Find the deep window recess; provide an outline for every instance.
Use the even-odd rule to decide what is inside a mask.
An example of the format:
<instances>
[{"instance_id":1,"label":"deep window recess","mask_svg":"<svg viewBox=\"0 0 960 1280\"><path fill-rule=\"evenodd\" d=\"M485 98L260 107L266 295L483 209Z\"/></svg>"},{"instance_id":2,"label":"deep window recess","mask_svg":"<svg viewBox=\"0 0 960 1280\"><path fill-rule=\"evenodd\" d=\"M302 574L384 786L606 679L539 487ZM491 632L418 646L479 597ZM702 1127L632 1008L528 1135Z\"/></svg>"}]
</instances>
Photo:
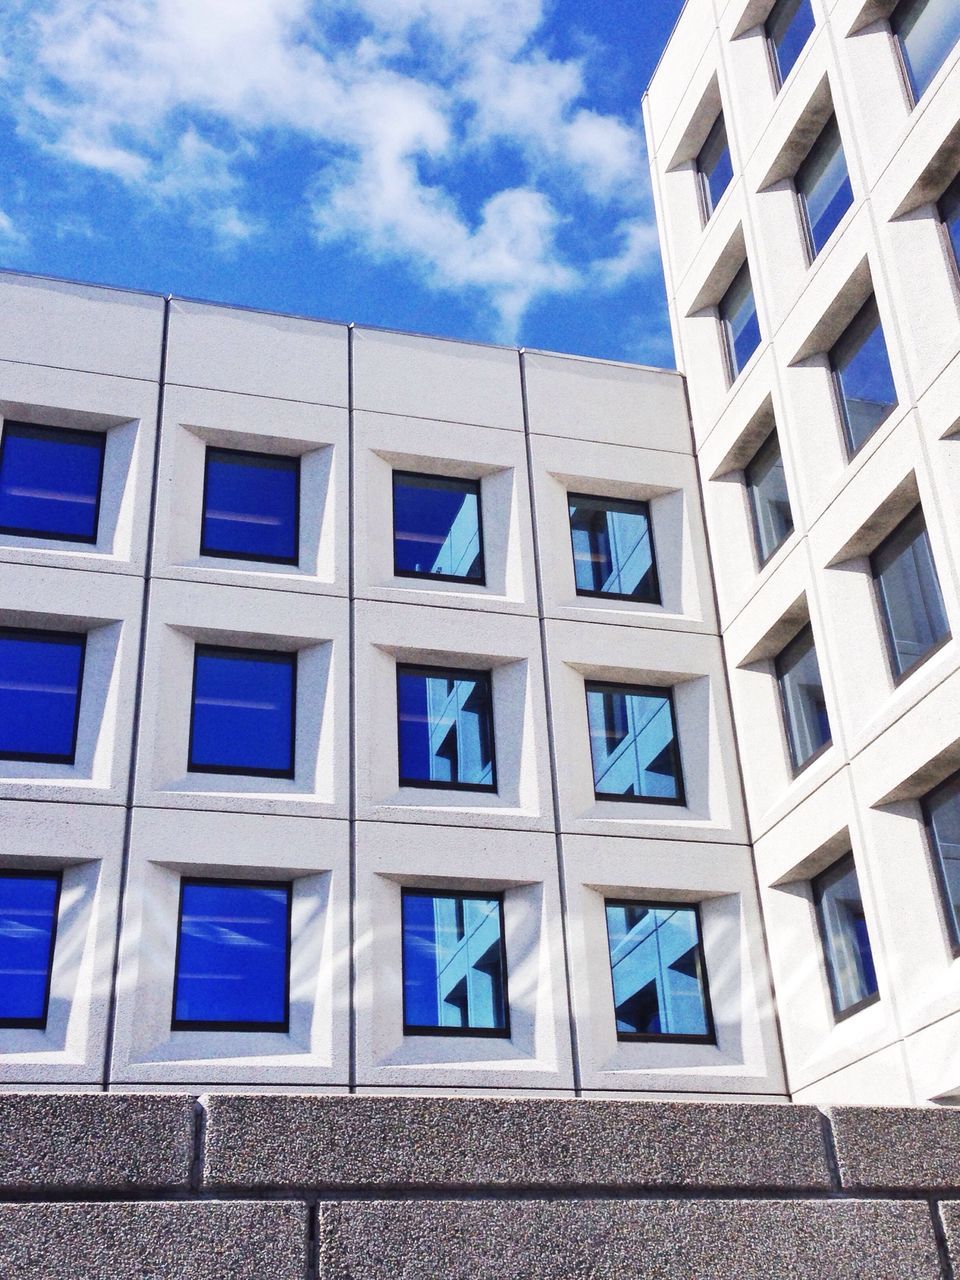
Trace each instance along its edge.
<instances>
[{"instance_id":1,"label":"deep window recess","mask_svg":"<svg viewBox=\"0 0 960 1280\"><path fill-rule=\"evenodd\" d=\"M837 1019L849 1016L878 998L878 987L857 873L852 854L847 854L811 881L834 1013Z\"/></svg>"},{"instance_id":2,"label":"deep window recess","mask_svg":"<svg viewBox=\"0 0 960 1280\"><path fill-rule=\"evenodd\" d=\"M793 771L798 772L831 743L831 734L818 662L811 628L808 623L775 659L775 667Z\"/></svg>"},{"instance_id":3,"label":"deep window recess","mask_svg":"<svg viewBox=\"0 0 960 1280\"><path fill-rule=\"evenodd\" d=\"M889 658L895 679L903 678L950 635L936 570L921 508L917 507L877 548L869 559L884 621Z\"/></svg>"},{"instance_id":4,"label":"deep window recess","mask_svg":"<svg viewBox=\"0 0 960 1280\"><path fill-rule=\"evenodd\" d=\"M577 595L598 596L659 604L660 597L649 509L647 502L600 498L571 494L568 499Z\"/></svg>"},{"instance_id":5,"label":"deep window recess","mask_svg":"<svg viewBox=\"0 0 960 1280\"><path fill-rule=\"evenodd\" d=\"M400 665L397 669L398 703L399 785L492 792L497 790L491 677L489 672Z\"/></svg>"},{"instance_id":6,"label":"deep window recess","mask_svg":"<svg viewBox=\"0 0 960 1280\"><path fill-rule=\"evenodd\" d=\"M831 116L797 172L795 184L803 213L811 260L817 256L829 240L854 200L836 116Z\"/></svg>"},{"instance_id":7,"label":"deep window recess","mask_svg":"<svg viewBox=\"0 0 960 1280\"><path fill-rule=\"evenodd\" d=\"M197 645L195 651L192 713L188 771L290 778L294 776L297 653L227 648Z\"/></svg>"},{"instance_id":8,"label":"deep window recess","mask_svg":"<svg viewBox=\"0 0 960 1280\"><path fill-rule=\"evenodd\" d=\"M404 1034L460 1035L510 1037L502 897L495 894L430 892L405 888L402 895L402 941Z\"/></svg>"},{"instance_id":9,"label":"deep window recess","mask_svg":"<svg viewBox=\"0 0 960 1280\"><path fill-rule=\"evenodd\" d=\"M106 433L41 426L9 420L4 422L0 442L0 533L62 541L93 543L97 541Z\"/></svg>"},{"instance_id":10,"label":"deep window recess","mask_svg":"<svg viewBox=\"0 0 960 1280\"><path fill-rule=\"evenodd\" d=\"M735 381L759 345L761 336L755 300L748 263L744 262L719 304L719 313L725 340L729 377L731 382Z\"/></svg>"},{"instance_id":11,"label":"deep window recess","mask_svg":"<svg viewBox=\"0 0 960 1280\"><path fill-rule=\"evenodd\" d=\"M86 635L46 631L0 629L0 759L73 764L76 750L86 639Z\"/></svg>"},{"instance_id":12,"label":"deep window recess","mask_svg":"<svg viewBox=\"0 0 960 1280\"><path fill-rule=\"evenodd\" d=\"M709 219L732 179L732 164L723 115L720 113L708 135L697 158L697 169L699 173L705 219Z\"/></svg>"},{"instance_id":13,"label":"deep window recess","mask_svg":"<svg viewBox=\"0 0 960 1280\"><path fill-rule=\"evenodd\" d=\"M897 40L906 73L915 101L919 100L960 38L960 8L955 0L902 0L891 13L890 23Z\"/></svg>"},{"instance_id":14,"label":"deep window recess","mask_svg":"<svg viewBox=\"0 0 960 1280\"><path fill-rule=\"evenodd\" d=\"M481 504L481 483L474 480L393 472L394 572L396 576L420 577L485 584L483 552Z\"/></svg>"},{"instance_id":15,"label":"deep window recess","mask_svg":"<svg viewBox=\"0 0 960 1280\"><path fill-rule=\"evenodd\" d=\"M216 880L183 878L181 888L172 1021L173 1030L287 1031L289 1026L289 975L292 895L290 883Z\"/></svg>"},{"instance_id":16,"label":"deep window recess","mask_svg":"<svg viewBox=\"0 0 960 1280\"><path fill-rule=\"evenodd\" d=\"M779 84L785 81L814 30L815 23L809 0L776 0L766 20L765 27Z\"/></svg>"},{"instance_id":17,"label":"deep window recess","mask_svg":"<svg viewBox=\"0 0 960 1280\"><path fill-rule=\"evenodd\" d=\"M587 682L586 687L587 712L596 798L641 801L648 803L683 804L685 800L679 748L671 690L666 688L622 686L599 682Z\"/></svg>"},{"instance_id":18,"label":"deep window recess","mask_svg":"<svg viewBox=\"0 0 960 1280\"><path fill-rule=\"evenodd\" d=\"M921 805L941 891L947 924L954 952L960 954L960 774L955 774L921 799Z\"/></svg>"},{"instance_id":19,"label":"deep window recess","mask_svg":"<svg viewBox=\"0 0 960 1280\"><path fill-rule=\"evenodd\" d=\"M698 907L608 900L605 909L618 1040L673 1041L692 1043L715 1043L715 1035L709 1000Z\"/></svg>"},{"instance_id":20,"label":"deep window recess","mask_svg":"<svg viewBox=\"0 0 960 1280\"><path fill-rule=\"evenodd\" d=\"M939 213L952 248L955 261L960 267L960 175L958 175L944 193L939 202L938 207Z\"/></svg>"},{"instance_id":21,"label":"deep window recess","mask_svg":"<svg viewBox=\"0 0 960 1280\"><path fill-rule=\"evenodd\" d=\"M792 533L794 526L777 432L773 431L744 469L744 476L750 503L757 555L762 566Z\"/></svg>"},{"instance_id":22,"label":"deep window recess","mask_svg":"<svg viewBox=\"0 0 960 1280\"><path fill-rule=\"evenodd\" d=\"M2 872L0 876L0 1014L0 1027L44 1029L47 1022L61 883L61 874Z\"/></svg>"},{"instance_id":23,"label":"deep window recess","mask_svg":"<svg viewBox=\"0 0 960 1280\"><path fill-rule=\"evenodd\" d=\"M852 455L866 442L897 405L897 396L875 297L871 296L830 351L830 362L833 372L849 451Z\"/></svg>"},{"instance_id":24,"label":"deep window recess","mask_svg":"<svg viewBox=\"0 0 960 1280\"><path fill-rule=\"evenodd\" d=\"M300 458L208 447L206 451L200 555L296 565L299 555L299 514Z\"/></svg>"}]
</instances>

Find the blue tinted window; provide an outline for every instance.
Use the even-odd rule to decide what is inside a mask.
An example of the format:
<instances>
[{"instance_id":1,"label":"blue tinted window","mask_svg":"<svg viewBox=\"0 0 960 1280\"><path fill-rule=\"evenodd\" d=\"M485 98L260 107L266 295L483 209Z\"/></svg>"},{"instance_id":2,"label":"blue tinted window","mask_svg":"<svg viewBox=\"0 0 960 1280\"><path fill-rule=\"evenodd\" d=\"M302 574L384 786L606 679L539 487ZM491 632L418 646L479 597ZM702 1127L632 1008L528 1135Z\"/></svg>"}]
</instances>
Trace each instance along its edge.
<instances>
[{"instance_id":1,"label":"blue tinted window","mask_svg":"<svg viewBox=\"0 0 960 1280\"><path fill-rule=\"evenodd\" d=\"M885 341L875 298L871 297L832 349L830 359L835 375L848 447L851 453L859 449L888 416L898 402Z\"/></svg>"},{"instance_id":2,"label":"blue tinted window","mask_svg":"<svg viewBox=\"0 0 960 1280\"><path fill-rule=\"evenodd\" d=\"M820 925L824 954L835 1015L840 1018L853 1012L876 999L878 988L859 884L852 854L848 854L812 881L812 886Z\"/></svg>"},{"instance_id":3,"label":"blue tinted window","mask_svg":"<svg viewBox=\"0 0 960 1280\"><path fill-rule=\"evenodd\" d=\"M226 1030L286 1030L288 1025L288 991L291 893L289 884L185 880L181 884L181 904L172 1025L174 1029L208 1028Z\"/></svg>"},{"instance_id":4,"label":"blue tinted window","mask_svg":"<svg viewBox=\"0 0 960 1280\"><path fill-rule=\"evenodd\" d=\"M960 951L960 775L956 774L923 798L922 807L935 862L953 947L955 951Z\"/></svg>"},{"instance_id":5,"label":"blue tinted window","mask_svg":"<svg viewBox=\"0 0 960 1280\"><path fill-rule=\"evenodd\" d=\"M402 901L404 1024L406 1033L479 1033L509 1035L501 898L471 894L434 894L405 889Z\"/></svg>"},{"instance_id":6,"label":"blue tinted window","mask_svg":"<svg viewBox=\"0 0 960 1280\"><path fill-rule=\"evenodd\" d=\"M713 1042L714 1036L709 1010L698 913L695 907L607 901L605 905L618 1039L668 1039Z\"/></svg>"},{"instance_id":7,"label":"blue tinted window","mask_svg":"<svg viewBox=\"0 0 960 1280\"><path fill-rule=\"evenodd\" d=\"M196 646L189 765L190 771L248 774L283 777L294 777L294 748L296 677L296 654Z\"/></svg>"},{"instance_id":8,"label":"blue tinted window","mask_svg":"<svg viewBox=\"0 0 960 1280\"><path fill-rule=\"evenodd\" d=\"M720 303L720 317L726 338L731 377L735 380L760 344L760 329L748 263L744 262Z\"/></svg>"},{"instance_id":9,"label":"blue tinted window","mask_svg":"<svg viewBox=\"0 0 960 1280\"><path fill-rule=\"evenodd\" d=\"M570 495L569 506L577 594L585 595L606 595L659 604L660 600L648 505L644 502L626 501Z\"/></svg>"},{"instance_id":10,"label":"blue tinted window","mask_svg":"<svg viewBox=\"0 0 960 1280\"><path fill-rule=\"evenodd\" d=\"M709 218L733 178L732 164L723 116L719 114L698 156L697 165L700 174L706 215Z\"/></svg>"},{"instance_id":11,"label":"blue tinted window","mask_svg":"<svg viewBox=\"0 0 960 1280\"><path fill-rule=\"evenodd\" d=\"M744 474L752 510L756 545L760 563L764 564L792 532L794 526L780 448L776 430L768 438L745 468Z\"/></svg>"},{"instance_id":12,"label":"blue tinted window","mask_svg":"<svg viewBox=\"0 0 960 1280\"><path fill-rule=\"evenodd\" d=\"M960 175L953 181L941 198L939 205L940 214L952 246L955 260L960 265Z\"/></svg>"},{"instance_id":13,"label":"blue tinted window","mask_svg":"<svg viewBox=\"0 0 960 1280\"><path fill-rule=\"evenodd\" d=\"M0 874L0 1026L42 1028L46 1026L61 879L59 875L37 875L12 872Z\"/></svg>"},{"instance_id":14,"label":"blue tinted window","mask_svg":"<svg viewBox=\"0 0 960 1280\"><path fill-rule=\"evenodd\" d=\"M398 670L398 719L400 784L406 785L443 787L496 791L491 683L489 673L400 666Z\"/></svg>"},{"instance_id":15,"label":"blue tinted window","mask_svg":"<svg viewBox=\"0 0 960 1280\"><path fill-rule=\"evenodd\" d=\"M67 541L96 543L105 441L104 433L39 426L6 420L0 441L0 532Z\"/></svg>"},{"instance_id":16,"label":"blue tinted window","mask_svg":"<svg viewBox=\"0 0 960 1280\"><path fill-rule=\"evenodd\" d=\"M931 548L921 509L917 507L874 552L870 559L873 576L876 583L886 630L889 656L895 677L903 677L949 636L949 629Z\"/></svg>"},{"instance_id":17,"label":"blue tinted window","mask_svg":"<svg viewBox=\"0 0 960 1280\"><path fill-rule=\"evenodd\" d=\"M298 559L300 458L208 448L206 452L204 499L200 552L204 555L295 564Z\"/></svg>"},{"instance_id":18,"label":"blue tinted window","mask_svg":"<svg viewBox=\"0 0 960 1280\"><path fill-rule=\"evenodd\" d=\"M597 683L586 685L587 707L596 797L639 800L666 803L683 803L683 789L678 742L670 691L659 688L634 688Z\"/></svg>"},{"instance_id":19,"label":"blue tinted window","mask_svg":"<svg viewBox=\"0 0 960 1280\"><path fill-rule=\"evenodd\" d=\"M484 583L484 572L480 507L480 485L478 481L395 472L393 479L395 573L400 576L421 576Z\"/></svg>"},{"instance_id":20,"label":"blue tinted window","mask_svg":"<svg viewBox=\"0 0 960 1280\"><path fill-rule=\"evenodd\" d=\"M960 38L960 7L955 0L902 0L891 14L891 25L899 40L905 66L915 99L920 98Z\"/></svg>"},{"instance_id":21,"label":"blue tinted window","mask_svg":"<svg viewBox=\"0 0 960 1280\"><path fill-rule=\"evenodd\" d=\"M836 117L831 117L819 136L797 174L796 186L804 211L812 255L816 256L825 245L852 203L852 192Z\"/></svg>"},{"instance_id":22,"label":"blue tinted window","mask_svg":"<svg viewBox=\"0 0 960 1280\"><path fill-rule=\"evenodd\" d=\"M0 758L59 763L74 763L85 645L85 636L55 632L0 630Z\"/></svg>"},{"instance_id":23,"label":"blue tinted window","mask_svg":"<svg viewBox=\"0 0 960 1280\"><path fill-rule=\"evenodd\" d=\"M811 628L808 623L799 633L779 654L775 663L789 748L794 771L798 771L831 742L831 733L819 667Z\"/></svg>"},{"instance_id":24,"label":"blue tinted window","mask_svg":"<svg viewBox=\"0 0 960 1280\"><path fill-rule=\"evenodd\" d=\"M775 64L781 84L786 79L800 55L814 29L814 19L809 0L776 0L766 21L766 30L773 52Z\"/></svg>"}]
</instances>

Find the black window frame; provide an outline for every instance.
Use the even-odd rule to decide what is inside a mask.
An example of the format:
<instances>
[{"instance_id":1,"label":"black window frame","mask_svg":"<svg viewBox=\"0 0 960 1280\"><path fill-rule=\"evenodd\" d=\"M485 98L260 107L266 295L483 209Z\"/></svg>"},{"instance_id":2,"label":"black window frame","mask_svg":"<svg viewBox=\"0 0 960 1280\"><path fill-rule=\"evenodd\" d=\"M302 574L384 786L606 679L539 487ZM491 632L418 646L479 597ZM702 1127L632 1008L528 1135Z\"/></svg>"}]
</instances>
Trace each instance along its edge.
<instances>
[{"instance_id":1,"label":"black window frame","mask_svg":"<svg viewBox=\"0 0 960 1280\"><path fill-rule=\"evenodd\" d=\"M299 651L272 650L208 644L196 642L194 648L187 758L187 769L188 773L272 778L293 780L296 776L296 742ZM197 660L199 656L215 655L219 657L225 654L233 657L273 662L278 665L282 663L292 666L290 745L291 765L289 769L241 768L219 765L194 765L193 760L194 727L196 707Z\"/></svg>"},{"instance_id":2,"label":"black window frame","mask_svg":"<svg viewBox=\"0 0 960 1280\"><path fill-rule=\"evenodd\" d=\"M292 948L292 915L293 885L291 880L280 881L225 877L181 875L180 880L171 1015L171 1031L185 1031L270 1032L287 1035L290 1029L290 991ZM183 887L188 884L209 887L225 886L242 888L277 889L285 893L287 902L286 925L286 956L285 1017L283 1023L242 1021L178 1020L176 1016L183 919Z\"/></svg>"},{"instance_id":3,"label":"black window frame","mask_svg":"<svg viewBox=\"0 0 960 1280\"><path fill-rule=\"evenodd\" d=\"M897 671L894 646L894 630L886 596L880 585L880 576L875 559L904 531L905 527L918 518L924 534L929 540L922 506L919 502L875 547L868 557L872 589L881 621L888 664L895 687L899 686L953 638L947 621L947 633L901 672ZM946 611L932 550L930 546L930 557L937 586L941 593L941 602L946 619Z\"/></svg>"},{"instance_id":4,"label":"black window frame","mask_svg":"<svg viewBox=\"0 0 960 1280\"><path fill-rule=\"evenodd\" d=\"M397 662L396 667L396 697L398 786L431 790L447 790L493 794L498 794L498 773L496 749L496 727L493 690L492 670L449 667L436 667L420 663L407 663ZM486 685L490 738L490 754L492 781L488 784L469 783L427 779L415 780L404 778L401 771L402 751L400 737L400 680L402 675L412 675L453 680L465 679Z\"/></svg>"},{"instance_id":5,"label":"black window frame","mask_svg":"<svg viewBox=\"0 0 960 1280\"><path fill-rule=\"evenodd\" d=\"M795 531L792 509L788 485L788 505L790 509L790 528L784 536L766 555L762 553L757 493L758 486L750 480L751 469L774 441L782 464L783 454L776 425L774 425L743 468L744 484L746 489L751 518L754 548L758 569L762 570L789 539ZM784 482L786 487L786 471L784 467Z\"/></svg>"},{"instance_id":6,"label":"black window frame","mask_svg":"<svg viewBox=\"0 0 960 1280\"><path fill-rule=\"evenodd\" d=\"M30 1019L0 1017L0 1029L16 1029L45 1031L48 1024L54 960L59 924L59 913L61 901L63 874L62 867L54 871L24 870L12 867L6 867L0 873L0 878L6 879L11 878L45 880L55 879L57 885L53 910L53 921L47 963L47 969L43 1013L41 1017Z\"/></svg>"},{"instance_id":7,"label":"black window frame","mask_svg":"<svg viewBox=\"0 0 960 1280\"><path fill-rule=\"evenodd\" d=\"M652 584L655 595L655 599L646 599L625 593L606 592L601 590L584 590L577 586L575 577L575 594L582 597L626 601L636 604L663 605L652 517L649 500L610 498L602 495L567 492L567 518L571 541L571 552L575 557L575 548L573 540L573 527L569 507L576 502L591 502L608 504L611 509L618 508L625 514L643 514L646 519L651 553Z\"/></svg>"},{"instance_id":8,"label":"black window frame","mask_svg":"<svg viewBox=\"0 0 960 1280\"><path fill-rule=\"evenodd\" d=\"M840 419L848 461L852 461L875 436L882 426L900 407L899 393L889 358L889 350L875 292L873 290L833 343L827 353L836 404ZM897 398L859 444L853 442L850 422L846 404L846 398L841 379L841 371L835 356L836 350L871 308L876 312L877 322L883 341L895 394ZM862 341L859 350L863 347Z\"/></svg>"},{"instance_id":9,"label":"black window frame","mask_svg":"<svg viewBox=\"0 0 960 1280\"><path fill-rule=\"evenodd\" d=\"M942 793L950 791L960 794L960 772L952 774L925 793L919 800L928 852L932 862L940 899L939 904L953 958L960 957L960 919L955 920L951 896L945 875L945 871L931 812L933 805Z\"/></svg>"},{"instance_id":10,"label":"black window frame","mask_svg":"<svg viewBox=\"0 0 960 1280\"><path fill-rule=\"evenodd\" d=\"M484 526L483 521L482 478L461 477L394 469L391 475L391 529L393 560L393 573L394 577L429 581L450 582L465 586L487 588ZM472 578L454 575L399 569L397 561L396 526L396 483L398 478L420 481L441 482L441 486L462 487L463 492L473 492L476 498L480 575Z\"/></svg>"},{"instance_id":11,"label":"black window frame","mask_svg":"<svg viewBox=\"0 0 960 1280\"><path fill-rule=\"evenodd\" d=\"M45 643L80 644L80 655L71 749L69 754L9 752L0 750L0 759L14 762L75 765L83 695L87 640L87 633L0 626L0 637L13 636L24 639L32 639Z\"/></svg>"},{"instance_id":12,"label":"black window frame","mask_svg":"<svg viewBox=\"0 0 960 1280\"><path fill-rule=\"evenodd\" d=\"M849 862L853 868L859 889L859 873L852 850L848 850L810 878L810 887L816 919L822 966L830 995L831 1007L835 1023L843 1022L868 1007L880 1001L879 982L877 991L843 1009L838 1009L834 980L832 974L830 955L827 944L827 930L822 905L824 893L823 884L826 877L837 870L841 864ZM876 969L871 942L871 962ZM866 913L864 908L864 919L866 924ZM863 901L861 889L861 906ZM869 927L867 933L869 939Z\"/></svg>"},{"instance_id":13,"label":"black window frame","mask_svg":"<svg viewBox=\"0 0 960 1280\"><path fill-rule=\"evenodd\" d=\"M39 439L68 438L72 440L82 439L98 443L99 461L93 535L83 535L55 533L0 524L0 535L92 546L96 546L100 536L100 521L107 436L107 431L68 428L45 424L30 423L14 419L4 419L0 433L0 470L2 470L7 438L7 428L12 427L23 430Z\"/></svg>"},{"instance_id":14,"label":"black window frame","mask_svg":"<svg viewBox=\"0 0 960 1280\"><path fill-rule=\"evenodd\" d=\"M786 642L775 656L773 661L781 718L782 731L786 742L792 778L795 779L833 746L832 727L827 741L801 763L797 763L783 688L782 663L783 655L788 652L805 633L809 633L812 648L816 657L817 648L811 622L807 620L790 639ZM825 690L820 669L819 656L817 656L817 666L821 676L821 689ZM829 725L829 710L826 711Z\"/></svg>"},{"instance_id":15,"label":"black window frame","mask_svg":"<svg viewBox=\"0 0 960 1280\"><path fill-rule=\"evenodd\" d=\"M586 678L584 683L588 744L590 752L592 781L595 801L615 803L631 803L664 805L679 808L686 807L687 801L680 738L673 686L630 685L625 683L596 680ZM668 703L674 732L673 744L676 760L677 797L653 797L622 794L600 793L596 792L596 775L594 766L590 731L589 692L616 692L627 694L665 698Z\"/></svg>"},{"instance_id":16,"label":"black window frame","mask_svg":"<svg viewBox=\"0 0 960 1280\"><path fill-rule=\"evenodd\" d=\"M205 449L202 500L201 510L199 555L204 557L245 562L299 566L300 560L301 525L301 489L302 479L301 456L230 448L208 444ZM205 540L210 455L242 456L241 457L273 463L278 461L291 464L296 476L294 514L294 525L296 537L296 555L288 557L213 549L206 545Z\"/></svg>"}]
</instances>

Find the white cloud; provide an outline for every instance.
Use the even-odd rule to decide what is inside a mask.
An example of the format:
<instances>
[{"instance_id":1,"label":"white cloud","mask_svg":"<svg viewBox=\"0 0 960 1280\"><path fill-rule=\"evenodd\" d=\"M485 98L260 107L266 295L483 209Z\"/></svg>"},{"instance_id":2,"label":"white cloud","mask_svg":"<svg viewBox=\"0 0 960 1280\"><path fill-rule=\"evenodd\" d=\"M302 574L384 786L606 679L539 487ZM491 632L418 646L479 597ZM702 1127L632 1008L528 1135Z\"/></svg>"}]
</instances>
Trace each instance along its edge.
<instances>
[{"instance_id":1,"label":"white cloud","mask_svg":"<svg viewBox=\"0 0 960 1280\"><path fill-rule=\"evenodd\" d=\"M9 215L0 208L0 246L8 250L12 248L19 248L25 244L27 238L24 232L19 229Z\"/></svg>"}]
</instances>

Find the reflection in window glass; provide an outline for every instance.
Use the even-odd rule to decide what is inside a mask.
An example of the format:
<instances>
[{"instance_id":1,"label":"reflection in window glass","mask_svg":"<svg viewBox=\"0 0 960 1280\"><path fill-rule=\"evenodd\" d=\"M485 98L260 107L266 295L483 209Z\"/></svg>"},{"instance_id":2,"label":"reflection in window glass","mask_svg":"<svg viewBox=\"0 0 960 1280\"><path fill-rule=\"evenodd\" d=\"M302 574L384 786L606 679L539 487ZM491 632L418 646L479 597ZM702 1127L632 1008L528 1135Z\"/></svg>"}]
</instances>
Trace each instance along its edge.
<instances>
[{"instance_id":1,"label":"reflection in window glass","mask_svg":"<svg viewBox=\"0 0 960 1280\"><path fill-rule=\"evenodd\" d=\"M939 202L939 212L952 247L955 260L960 266L960 175L958 175L944 193Z\"/></svg>"},{"instance_id":2,"label":"reflection in window glass","mask_svg":"<svg viewBox=\"0 0 960 1280\"><path fill-rule=\"evenodd\" d=\"M586 687L587 709L596 797L641 800L665 803L683 803L683 784L671 692L662 688L624 687L590 682Z\"/></svg>"},{"instance_id":3,"label":"reflection in window glass","mask_svg":"<svg viewBox=\"0 0 960 1280\"><path fill-rule=\"evenodd\" d=\"M960 774L956 774L925 796L922 802L922 807L939 880L949 930L954 949L960 952Z\"/></svg>"},{"instance_id":4,"label":"reflection in window glass","mask_svg":"<svg viewBox=\"0 0 960 1280\"><path fill-rule=\"evenodd\" d=\"M44 1029L47 1021L50 984L61 882L60 874L51 875L10 872L0 874L0 1026Z\"/></svg>"},{"instance_id":5,"label":"reflection in window glass","mask_svg":"<svg viewBox=\"0 0 960 1280\"><path fill-rule=\"evenodd\" d=\"M182 880L172 1029L267 1030L286 1031L288 1024L288 991L291 889L287 883Z\"/></svg>"},{"instance_id":6,"label":"reflection in window glass","mask_svg":"<svg viewBox=\"0 0 960 1280\"><path fill-rule=\"evenodd\" d=\"M651 603L660 603L648 503L570 495L569 508L577 593L581 595L604 595Z\"/></svg>"},{"instance_id":7,"label":"reflection in window glass","mask_svg":"<svg viewBox=\"0 0 960 1280\"><path fill-rule=\"evenodd\" d=\"M452 670L399 666L398 671L398 724L400 784L404 785L496 791L491 680L488 672Z\"/></svg>"},{"instance_id":8,"label":"reflection in window glass","mask_svg":"<svg viewBox=\"0 0 960 1280\"><path fill-rule=\"evenodd\" d=\"M0 759L72 764L75 756L86 636L56 632L0 630Z\"/></svg>"},{"instance_id":9,"label":"reflection in window glass","mask_svg":"<svg viewBox=\"0 0 960 1280\"><path fill-rule=\"evenodd\" d=\"M752 511L755 539L760 563L764 564L793 531L793 521L778 438L774 430L744 469L744 475Z\"/></svg>"},{"instance_id":10,"label":"reflection in window glass","mask_svg":"<svg viewBox=\"0 0 960 1280\"><path fill-rule=\"evenodd\" d=\"M915 100L919 100L960 38L960 7L955 0L901 0L890 16L891 27L898 39L905 67Z\"/></svg>"},{"instance_id":11,"label":"reflection in window glass","mask_svg":"<svg viewBox=\"0 0 960 1280\"><path fill-rule=\"evenodd\" d=\"M831 116L798 171L795 184L801 202L812 257L816 257L828 241L852 203L853 197L838 125L835 116Z\"/></svg>"},{"instance_id":12,"label":"reflection in window glass","mask_svg":"<svg viewBox=\"0 0 960 1280\"><path fill-rule=\"evenodd\" d=\"M759 323L748 264L744 262L720 303L719 313L726 340L728 361L731 379L735 380L759 345L760 341Z\"/></svg>"},{"instance_id":13,"label":"reflection in window glass","mask_svg":"<svg viewBox=\"0 0 960 1280\"><path fill-rule=\"evenodd\" d=\"M886 630L889 656L895 677L903 677L950 634L939 584L921 508L917 507L880 545L870 558L871 569L877 588Z\"/></svg>"},{"instance_id":14,"label":"reflection in window glass","mask_svg":"<svg viewBox=\"0 0 960 1280\"><path fill-rule=\"evenodd\" d=\"M284 777L294 777L296 653L197 646L195 652L193 707L190 737L189 771Z\"/></svg>"},{"instance_id":15,"label":"reflection in window glass","mask_svg":"<svg viewBox=\"0 0 960 1280\"><path fill-rule=\"evenodd\" d=\"M798 771L832 740L812 630L808 623L778 656L775 665L793 771Z\"/></svg>"},{"instance_id":16,"label":"reflection in window glass","mask_svg":"<svg viewBox=\"0 0 960 1280\"><path fill-rule=\"evenodd\" d=\"M475 894L436 894L405 889L402 896L404 1033L474 1033L509 1035L506 990L506 967L503 936L502 903L500 897Z\"/></svg>"},{"instance_id":17,"label":"reflection in window glass","mask_svg":"<svg viewBox=\"0 0 960 1280\"><path fill-rule=\"evenodd\" d=\"M732 179L732 164L723 116L722 112L717 118L705 141L697 159L697 166L701 179L701 186L706 217L709 218Z\"/></svg>"},{"instance_id":18,"label":"reflection in window glass","mask_svg":"<svg viewBox=\"0 0 960 1280\"><path fill-rule=\"evenodd\" d=\"M97 540L101 486L106 434L5 421L0 439L0 532L23 536L92 543Z\"/></svg>"},{"instance_id":19,"label":"reflection in window glass","mask_svg":"<svg viewBox=\"0 0 960 1280\"><path fill-rule=\"evenodd\" d=\"M618 1039L646 1038L713 1041L714 1037L708 1005L698 912L694 907L607 901L605 905Z\"/></svg>"},{"instance_id":20,"label":"reflection in window glass","mask_svg":"<svg viewBox=\"0 0 960 1280\"><path fill-rule=\"evenodd\" d=\"M766 22L766 31L773 53L773 58L781 85L788 76L814 29L814 19L809 0L776 0Z\"/></svg>"},{"instance_id":21,"label":"reflection in window glass","mask_svg":"<svg viewBox=\"0 0 960 1280\"><path fill-rule=\"evenodd\" d=\"M847 854L811 882L817 911L834 1012L837 1018L851 1014L877 997L878 988L859 884L852 854Z\"/></svg>"},{"instance_id":22,"label":"reflection in window glass","mask_svg":"<svg viewBox=\"0 0 960 1280\"><path fill-rule=\"evenodd\" d=\"M481 528L480 485L478 481L395 472L393 479L394 541L394 572L399 576L419 576L484 583L484 570Z\"/></svg>"},{"instance_id":23,"label":"reflection in window glass","mask_svg":"<svg viewBox=\"0 0 960 1280\"><path fill-rule=\"evenodd\" d=\"M212 448L207 448L205 463L204 504L200 551L202 555L296 564L298 559L300 458Z\"/></svg>"},{"instance_id":24,"label":"reflection in window glass","mask_svg":"<svg viewBox=\"0 0 960 1280\"><path fill-rule=\"evenodd\" d=\"M834 346L830 353L830 363L834 372L849 451L855 453L889 415L898 402L885 341L875 297L871 296Z\"/></svg>"}]
</instances>

